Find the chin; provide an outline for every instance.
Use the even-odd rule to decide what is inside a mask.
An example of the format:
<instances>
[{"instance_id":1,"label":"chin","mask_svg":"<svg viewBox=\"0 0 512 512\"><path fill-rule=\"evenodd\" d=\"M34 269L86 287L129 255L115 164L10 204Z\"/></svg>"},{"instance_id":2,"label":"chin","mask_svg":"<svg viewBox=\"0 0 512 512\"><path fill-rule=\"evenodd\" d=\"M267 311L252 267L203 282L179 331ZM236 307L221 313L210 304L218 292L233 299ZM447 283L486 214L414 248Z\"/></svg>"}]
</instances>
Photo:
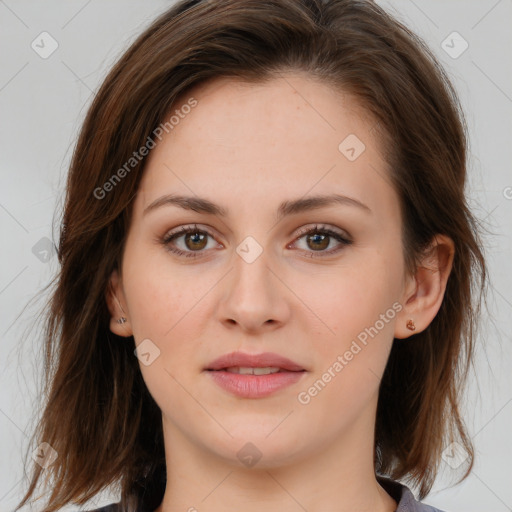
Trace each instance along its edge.
<instances>
[{"instance_id":1,"label":"chin","mask_svg":"<svg viewBox=\"0 0 512 512\"><path fill-rule=\"evenodd\" d=\"M229 465L239 468L256 469L267 469L285 466L296 462L306 455L307 448L304 444L304 436L300 441L284 432L272 431L279 422L276 422L269 430L255 430L253 426L247 425L247 429L240 426L235 430L228 430L233 437L224 436L220 439L210 439L204 444L213 455L222 459ZM314 452L314 447L310 445L310 450Z\"/></svg>"}]
</instances>

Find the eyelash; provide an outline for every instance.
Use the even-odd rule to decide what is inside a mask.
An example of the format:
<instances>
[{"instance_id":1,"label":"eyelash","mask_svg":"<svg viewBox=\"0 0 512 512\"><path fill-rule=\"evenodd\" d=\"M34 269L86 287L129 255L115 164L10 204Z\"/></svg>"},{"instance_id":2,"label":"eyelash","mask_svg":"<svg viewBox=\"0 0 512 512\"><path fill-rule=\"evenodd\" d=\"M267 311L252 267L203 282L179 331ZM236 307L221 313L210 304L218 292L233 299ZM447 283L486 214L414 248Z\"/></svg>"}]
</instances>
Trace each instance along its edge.
<instances>
[{"instance_id":1,"label":"eyelash","mask_svg":"<svg viewBox=\"0 0 512 512\"><path fill-rule=\"evenodd\" d=\"M337 253L342 250L344 246L351 245L353 242L339 233L325 226L319 225L315 225L314 227L302 229L294 240L295 242L307 235L312 234L323 234L333 238L342 244L340 248L334 250L332 249L328 251L307 251L311 253L311 258L320 257L327 257L323 255L332 255ZM162 241L167 250L180 256L196 258L204 251L183 251L175 247L171 247L170 243L174 240L189 233L197 233L206 234L214 239L214 236L207 229L200 229L196 226L193 227L180 227L177 231L167 234ZM316 255L315 252L321 253L322 255Z\"/></svg>"}]
</instances>

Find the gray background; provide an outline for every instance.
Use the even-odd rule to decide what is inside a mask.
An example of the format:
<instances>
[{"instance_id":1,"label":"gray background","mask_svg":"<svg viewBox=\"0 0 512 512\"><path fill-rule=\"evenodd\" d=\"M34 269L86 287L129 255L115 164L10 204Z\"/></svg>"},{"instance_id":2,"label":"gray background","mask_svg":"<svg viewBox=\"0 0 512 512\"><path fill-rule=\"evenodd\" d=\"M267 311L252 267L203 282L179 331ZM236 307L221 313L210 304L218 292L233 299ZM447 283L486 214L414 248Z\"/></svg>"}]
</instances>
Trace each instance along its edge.
<instances>
[{"instance_id":1,"label":"gray background","mask_svg":"<svg viewBox=\"0 0 512 512\"><path fill-rule=\"evenodd\" d=\"M0 0L0 41L2 49L0 72L0 133L1 155L0 220L2 244L0 272L1 349L0 368L0 512L13 510L25 485L23 459L33 427L33 414L38 406L37 391L41 374L40 329L26 330L46 298L24 308L28 301L51 279L58 267L50 240L58 236L56 209L61 205L66 173L79 126L99 84L118 56L154 17L173 3L161 0L139 2L122 0L22 1ZM489 232L485 239L491 275L489 311L485 312L477 353L476 373L471 375L464 414L477 451L474 471L462 484L454 485L461 474L444 461L433 491L424 501L449 512L503 512L512 510L511 431L512 420L511 349L512 278L509 271L512 251L512 137L512 91L510 57L512 46L512 0L454 1L398 0L381 2L429 43L448 71L461 96L471 132L470 199L472 207ZM57 50L44 59L30 46L44 30L59 43ZM85 510L117 500L117 496L106 491L84 507L71 506L64 510ZM470 46L460 55L464 42L450 35L456 30ZM22 510L41 510L35 505ZM50 49L50 40L46 39L45 50Z\"/></svg>"}]
</instances>

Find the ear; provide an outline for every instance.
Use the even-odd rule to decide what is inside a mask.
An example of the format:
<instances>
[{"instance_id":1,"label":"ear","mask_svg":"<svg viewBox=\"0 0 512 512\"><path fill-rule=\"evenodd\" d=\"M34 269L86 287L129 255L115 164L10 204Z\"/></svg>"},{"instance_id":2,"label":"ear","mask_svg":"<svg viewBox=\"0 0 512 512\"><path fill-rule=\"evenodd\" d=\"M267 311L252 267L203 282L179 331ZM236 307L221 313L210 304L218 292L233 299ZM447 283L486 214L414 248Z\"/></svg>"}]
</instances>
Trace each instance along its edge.
<instances>
[{"instance_id":1,"label":"ear","mask_svg":"<svg viewBox=\"0 0 512 512\"><path fill-rule=\"evenodd\" d=\"M126 303L122 286L122 282L117 270L114 270L111 275L106 292L106 300L111 317L110 320L110 329L113 333L124 337L128 337L133 335L130 318L127 312L128 310Z\"/></svg>"},{"instance_id":2,"label":"ear","mask_svg":"<svg viewBox=\"0 0 512 512\"><path fill-rule=\"evenodd\" d=\"M404 307L397 316L394 338L402 339L418 333L426 329L439 311L445 292L448 279L452 267L455 250L453 241L445 235L436 235L426 251L414 275L407 278L401 303ZM408 320L413 320L416 327L413 331L406 327Z\"/></svg>"}]
</instances>

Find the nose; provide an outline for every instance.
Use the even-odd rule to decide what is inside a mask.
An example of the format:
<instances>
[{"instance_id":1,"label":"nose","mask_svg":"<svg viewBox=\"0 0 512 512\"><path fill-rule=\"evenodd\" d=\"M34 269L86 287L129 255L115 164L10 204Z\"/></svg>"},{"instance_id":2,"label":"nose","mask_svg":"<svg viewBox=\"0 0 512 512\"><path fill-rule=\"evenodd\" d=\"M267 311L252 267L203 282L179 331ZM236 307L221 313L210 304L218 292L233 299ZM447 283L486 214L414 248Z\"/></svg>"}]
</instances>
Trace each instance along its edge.
<instances>
[{"instance_id":1,"label":"nose","mask_svg":"<svg viewBox=\"0 0 512 512\"><path fill-rule=\"evenodd\" d=\"M217 312L219 319L228 328L232 329L237 327L247 333L255 333L276 329L285 324L290 317L290 293L282 278L279 274L279 265L267 257L267 253L264 249L255 259L245 257L243 252L234 256L234 266L224 282L222 293Z\"/></svg>"}]
</instances>

